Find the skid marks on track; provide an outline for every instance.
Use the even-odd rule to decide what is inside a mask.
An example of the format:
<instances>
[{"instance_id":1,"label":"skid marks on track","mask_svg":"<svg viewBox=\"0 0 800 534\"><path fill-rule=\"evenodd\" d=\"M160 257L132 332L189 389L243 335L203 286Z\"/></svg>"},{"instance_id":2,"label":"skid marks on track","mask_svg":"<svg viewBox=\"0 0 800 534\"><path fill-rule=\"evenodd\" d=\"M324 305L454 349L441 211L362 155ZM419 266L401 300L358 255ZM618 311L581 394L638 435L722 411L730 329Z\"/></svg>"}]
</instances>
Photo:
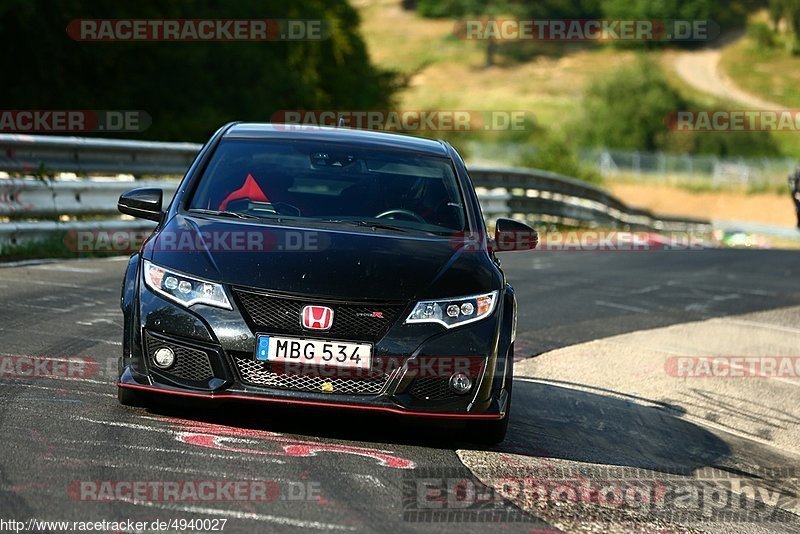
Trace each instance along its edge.
<instances>
[{"instance_id":1,"label":"skid marks on track","mask_svg":"<svg viewBox=\"0 0 800 534\"><path fill-rule=\"evenodd\" d=\"M86 423L126 428L134 430L170 434L180 443L206 449L218 454L225 454L249 460L259 459L268 460L275 460L283 457L308 458L317 456L321 453L342 454L367 458L375 461L380 466L395 469L416 469L416 463L391 451L362 446L348 445L297 438L270 431L235 427L170 417L140 416L146 423L137 423L96 419L78 416L76 420ZM167 426L151 423L167 423Z\"/></svg>"},{"instance_id":2,"label":"skid marks on track","mask_svg":"<svg viewBox=\"0 0 800 534\"><path fill-rule=\"evenodd\" d=\"M368 447L345 445L292 438L278 433L268 431L231 427L222 425L171 418L165 420L178 430L178 440L184 443L212 449L218 451L240 453L248 455L286 456L295 457L313 457L321 453L348 454L374 459L380 466L398 469L414 469L417 465L412 461L397 455L391 451L375 449Z\"/></svg>"}]
</instances>

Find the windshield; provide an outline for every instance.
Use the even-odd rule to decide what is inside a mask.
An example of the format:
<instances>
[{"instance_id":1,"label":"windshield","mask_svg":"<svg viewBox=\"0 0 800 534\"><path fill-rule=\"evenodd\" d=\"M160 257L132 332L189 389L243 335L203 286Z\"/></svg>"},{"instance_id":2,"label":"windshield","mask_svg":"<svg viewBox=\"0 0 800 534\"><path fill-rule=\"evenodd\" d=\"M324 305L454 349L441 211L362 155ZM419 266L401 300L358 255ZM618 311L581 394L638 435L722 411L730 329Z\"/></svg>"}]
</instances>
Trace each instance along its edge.
<instances>
[{"instance_id":1,"label":"windshield","mask_svg":"<svg viewBox=\"0 0 800 534\"><path fill-rule=\"evenodd\" d=\"M448 158L422 156L407 152L367 148L345 144L289 141L222 140L201 178L189 205L189 210L226 215L233 213L249 218L258 217L274 221L297 220L313 223L363 226L378 229L450 234L464 229L464 208L452 165Z\"/></svg>"}]
</instances>

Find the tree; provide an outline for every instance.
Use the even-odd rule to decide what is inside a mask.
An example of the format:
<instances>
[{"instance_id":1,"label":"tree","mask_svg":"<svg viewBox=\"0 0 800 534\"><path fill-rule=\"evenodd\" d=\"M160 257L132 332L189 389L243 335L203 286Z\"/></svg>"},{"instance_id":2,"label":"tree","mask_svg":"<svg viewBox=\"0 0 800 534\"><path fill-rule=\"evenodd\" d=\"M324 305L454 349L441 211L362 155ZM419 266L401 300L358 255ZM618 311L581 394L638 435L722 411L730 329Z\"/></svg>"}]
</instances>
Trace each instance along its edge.
<instances>
[{"instance_id":1,"label":"tree","mask_svg":"<svg viewBox=\"0 0 800 534\"><path fill-rule=\"evenodd\" d=\"M602 0L602 10L604 18L626 20L659 20L667 22L676 20L687 21L706 21L706 31L710 40L716 38L720 29L730 29L744 26L750 12L762 7L764 0ZM686 46L697 46L703 43L691 41L675 41L671 44ZM656 42L647 42L647 46L657 46Z\"/></svg>"},{"instance_id":2,"label":"tree","mask_svg":"<svg viewBox=\"0 0 800 534\"><path fill-rule=\"evenodd\" d=\"M426 17L479 18L485 21L503 17L526 19L578 19L595 18L600 16L601 12L600 5L602 0L540 0L536 1L516 0L419 0L416 5L419 14ZM498 43L491 33L487 31L486 44L486 59L485 63L487 67L494 66Z\"/></svg>"},{"instance_id":3,"label":"tree","mask_svg":"<svg viewBox=\"0 0 800 534\"><path fill-rule=\"evenodd\" d=\"M774 138L767 131L708 132L674 131L667 128L668 118L678 111L698 109L696 105L684 99L667 81L658 64L641 57L634 66L621 68L598 80L590 86L585 96L581 120L574 127L578 144L584 146L637 150L713 154L721 156L776 156L781 152Z\"/></svg>"},{"instance_id":4,"label":"tree","mask_svg":"<svg viewBox=\"0 0 800 534\"><path fill-rule=\"evenodd\" d=\"M143 110L153 118L152 127L137 136L152 139L201 141L223 123L232 120L252 120L269 121L274 111L290 109L384 109L391 106L400 82L397 75L380 70L370 63L365 44L357 32L359 14L344 0L308 0L300 3L277 0L241 0L223 3L213 0L187 0L179 3L148 0L98 3L91 0L5 0L0 6L0 26L6 45L0 49L0 59L8 75L0 86L0 98L7 109L88 109ZM318 41L222 42L78 42L69 38L65 30L71 20L86 18L152 18L323 19L330 28L330 38Z\"/></svg>"},{"instance_id":5,"label":"tree","mask_svg":"<svg viewBox=\"0 0 800 534\"><path fill-rule=\"evenodd\" d=\"M581 141L583 145L625 149L646 150L655 150L663 146L667 132L663 118L675 110L686 109L686 103L677 91L668 84L659 66L641 57L635 66L617 70L595 81L588 89L584 99L583 114L580 124Z\"/></svg>"},{"instance_id":6,"label":"tree","mask_svg":"<svg viewBox=\"0 0 800 534\"><path fill-rule=\"evenodd\" d=\"M520 13L520 7L519 2L512 0L420 0L417 4L418 13L427 17L480 18L486 21L502 16L510 17ZM485 66L490 67L494 65L497 48L497 42L491 32L487 32Z\"/></svg>"},{"instance_id":7,"label":"tree","mask_svg":"<svg viewBox=\"0 0 800 534\"><path fill-rule=\"evenodd\" d=\"M780 20L785 20L788 29L790 33L790 39L786 41L787 50L794 55L800 51L800 0L770 0L770 12L776 29Z\"/></svg>"}]
</instances>

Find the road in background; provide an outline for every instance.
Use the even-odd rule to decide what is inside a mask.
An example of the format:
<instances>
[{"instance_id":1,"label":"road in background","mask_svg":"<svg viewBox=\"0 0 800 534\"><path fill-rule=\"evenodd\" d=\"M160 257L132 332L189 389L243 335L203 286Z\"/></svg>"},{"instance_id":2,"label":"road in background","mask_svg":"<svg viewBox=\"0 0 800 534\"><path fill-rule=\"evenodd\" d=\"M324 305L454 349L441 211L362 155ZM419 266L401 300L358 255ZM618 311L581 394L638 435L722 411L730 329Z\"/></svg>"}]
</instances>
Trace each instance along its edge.
<instances>
[{"instance_id":1,"label":"road in background","mask_svg":"<svg viewBox=\"0 0 800 534\"><path fill-rule=\"evenodd\" d=\"M721 63L722 49L743 38L743 32L732 32L720 38L710 47L678 52L673 61L673 67L676 73L683 81L696 89L716 96L723 99L733 101L755 109L781 109L785 106L761 98L748 92L741 88L722 70Z\"/></svg>"},{"instance_id":2,"label":"road in background","mask_svg":"<svg viewBox=\"0 0 800 534\"><path fill-rule=\"evenodd\" d=\"M0 462L0 507L5 518L66 520L210 518L227 519L226 532L307 530L386 531L453 530L454 524L405 521L403 492L426 468L447 468L458 477L477 481L460 460L472 455L471 464L497 461L490 454L506 454L530 460L559 459L597 466L625 465L624 460L653 469L677 465L698 468L715 465L776 466L790 464L795 457L767 444L682 419L680 411L653 411L650 404L601 390L583 391L560 384L515 380L514 409L509 437L494 453L486 453L452 441L452 433L437 425L413 425L393 419L254 407L215 410L199 407L152 411L124 408L116 404L113 371L121 346L122 317L117 304L124 261L114 259L48 263L0 268L0 354L7 363L13 356L87 357L100 363L94 375L68 380L2 376L0 427L4 433L4 454ZM528 356L588 341L649 328L800 305L797 252L706 250L678 252L538 252L505 255L503 261L520 303L518 355ZM80 481L224 480L268 479L282 494L266 502L83 501L75 490ZM557 523L545 510L532 509L527 522L511 522L491 526L508 532L551 528L531 518L540 516ZM486 523L461 523L457 528L466 532L487 530ZM502 505L509 514L521 514L513 504Z\"/></svg>"},{"instance_id":3,"label":"road in background","mask_svg":"<svg viewBox=\"0 0 800 534\"><path fill-rule=\"evenodd\" d=\"M514 286L520 303L519 324L521 343L517 343L517 353L527 356L574 344L624 333L674 324L791 306L800 303L800 255L797 251L708 249L685 251L617 252L584 253L578 252L536 252L525 255L503 255L503 267Z\"/></svg>"}]
</instances>

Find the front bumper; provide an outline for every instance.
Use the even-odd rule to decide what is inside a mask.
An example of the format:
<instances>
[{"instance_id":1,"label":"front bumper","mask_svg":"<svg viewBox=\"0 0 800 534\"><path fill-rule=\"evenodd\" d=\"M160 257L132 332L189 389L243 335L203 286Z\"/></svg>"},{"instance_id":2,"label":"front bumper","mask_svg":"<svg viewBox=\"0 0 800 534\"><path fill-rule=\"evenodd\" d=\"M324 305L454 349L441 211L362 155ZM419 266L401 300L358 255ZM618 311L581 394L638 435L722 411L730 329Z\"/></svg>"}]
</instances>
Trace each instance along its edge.
<instances>
[{"instance_id":1,"label":"front bumper","mask_svg":"<svg viewBox=\"0 0 800 534\"><path fill-rule=\"evenodd\" d=\"M320 408L379 412L414 417L491 420L505 417L509 393L503 388L506 360L511 339L511 320L501 299L492 316L472 324L449 330L435 324L404 325L402 320L410 310L403 310L403 315L373 346L374 358L394 361L378 391L372 386L367 393L346 391L311 391L306 385L303 390L256 385L243 371L253 363L257 335L273 333L250 324L235 300L231 311L200 305L187 309L162 298L140 285L135 305L125 308L126 335L124 356L121 361L119 387L151 393L205 400L210 402L249 401ZM424 377L420 369L441 367L420 364L465 357L480 364L471 389L467 394L442 394L441 386L437 391L419 386ZM172 344L205 361L179 376L156 368L147 356L153 342Z\"/></svg>"},{"instance_id":2,"label":"front bumper","mask_svg":"<svg viewBox=\"0 0 800 534\"><path fill-rule=\"evenodd\" d=\"M216 392L205 393L153 383L147 385L139 382L130 375L130 370L126 370L117 385L122 388L153 394L203 400L209 402L223 402L238 401L271 403L279 405L367 412L380 413L410 417L447 419L498 420L504 417L508 399L508 392L504 391L497 404L497 411L493 411L481 413L461 413L433 412L405 409L393 404L355 402L351 403L335 401L331 401L330 397L320 401L303 398L288 397L273 393L251 393L234 389Z\"/></svg>"}]
</instances>

